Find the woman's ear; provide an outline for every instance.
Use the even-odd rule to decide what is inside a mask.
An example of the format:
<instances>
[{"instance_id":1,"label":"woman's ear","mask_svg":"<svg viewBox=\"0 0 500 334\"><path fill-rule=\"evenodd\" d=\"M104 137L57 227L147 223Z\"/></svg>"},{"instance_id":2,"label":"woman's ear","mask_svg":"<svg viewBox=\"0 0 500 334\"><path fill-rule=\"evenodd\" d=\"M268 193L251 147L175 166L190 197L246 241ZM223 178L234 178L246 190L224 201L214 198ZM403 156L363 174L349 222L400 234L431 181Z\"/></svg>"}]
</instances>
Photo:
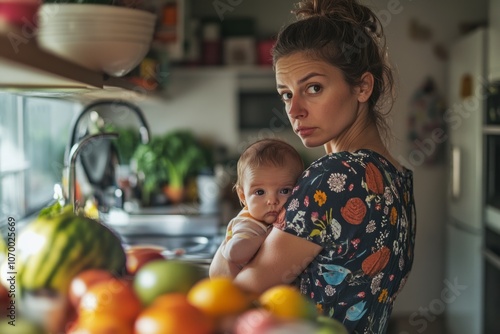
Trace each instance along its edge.
<instances>
[{"instance_id":1,"label":"woman's ear","mask_svg":"<svg viewBox=\"0 0 500 334\"><path fill-rule=\"evenodd\" d=\"M365 72L361 77L360 83L358 87L358 101L362 103L368 101L372 93L374 84L374 79L373 74L369 72Z\"/></svg>"}]
</instances>

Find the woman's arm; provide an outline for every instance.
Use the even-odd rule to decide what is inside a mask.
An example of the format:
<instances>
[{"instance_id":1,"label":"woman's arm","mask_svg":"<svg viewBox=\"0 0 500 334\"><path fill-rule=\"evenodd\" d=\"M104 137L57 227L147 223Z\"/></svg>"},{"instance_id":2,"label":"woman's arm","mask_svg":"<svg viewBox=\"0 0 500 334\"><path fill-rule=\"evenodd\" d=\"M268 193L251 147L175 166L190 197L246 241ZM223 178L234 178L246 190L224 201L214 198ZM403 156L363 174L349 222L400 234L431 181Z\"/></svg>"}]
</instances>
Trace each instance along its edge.
<instances>
[{"instance_id":1,"label":"woman's arm","mask_svg":"<svg viewBox=\"0 0 500 334\"><path fill-rule=\"evenodd\" d=\"M273 228L254 258L235 276L235 282L244 289L259 294L271 287L280 284L288 284L292 282L322 250L322 247L314 243L275 228ZM227 264L224 264L223 257L219 256L215 261L214 266L214 272L222 272Z\"/></svg>"},{"instance_id":2,"label":"woman's arm","mask_svg":"<svg viewBox=\"0 0 500 334\"><path fill-rule=\"evenodd\" d=\"M227 259L233 263L237 266L241 268L252 259L262 244L266 236L265 234L259 235L258 234L252 235L244 235L237 233L232 236L231 240L228 240L222 252L223 257Z\"/></svg>"},{"instance_id":3,"label":"woman's arm","mask_svg":"<svg viewBox=\"0 0 500 334\"><path fill-rule=\"evenodd\" d=\"M209 276L213 278L213 277L222 276L234 278L240 271L240 268L223 257L222 252L222 244L218 249L212 260L209 270Z\"/></svg>"}]
</instances>

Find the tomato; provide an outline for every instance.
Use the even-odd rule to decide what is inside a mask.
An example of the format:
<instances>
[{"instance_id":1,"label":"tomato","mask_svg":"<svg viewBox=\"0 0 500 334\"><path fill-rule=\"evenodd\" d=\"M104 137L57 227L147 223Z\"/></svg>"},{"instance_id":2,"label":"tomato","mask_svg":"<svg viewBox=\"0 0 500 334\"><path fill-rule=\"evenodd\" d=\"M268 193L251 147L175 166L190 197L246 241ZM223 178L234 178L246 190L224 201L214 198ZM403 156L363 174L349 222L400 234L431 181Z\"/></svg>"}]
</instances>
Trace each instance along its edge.
<instances>
[{"instance_id":1,"label":"tomato","mask_svg":"<svg viewBox=\"0 0 500 334\"><path fill-rule=\"evenodd\" d=\"M151 261L165 258L162 254L162 248L157 248L149 246L133 246L126 250L126 264L127 270L130 275L134 275L139 269L147 263Z\"/></svg>"},{"instance_id":2,"label":"tomato","mask_svg":"<svg viewBox=\"0 0 500 334\"><path fill-rule=\"evenodd\" d=\"M75 276L72 280L70 284L69 293L68 291L70 302L75 308L78 307L81 297L87 292L90 287L97 283L105 281L114 278L113 274L105 270L99 269L90 269L82 272Z\"/></svg>"}]
</instances>

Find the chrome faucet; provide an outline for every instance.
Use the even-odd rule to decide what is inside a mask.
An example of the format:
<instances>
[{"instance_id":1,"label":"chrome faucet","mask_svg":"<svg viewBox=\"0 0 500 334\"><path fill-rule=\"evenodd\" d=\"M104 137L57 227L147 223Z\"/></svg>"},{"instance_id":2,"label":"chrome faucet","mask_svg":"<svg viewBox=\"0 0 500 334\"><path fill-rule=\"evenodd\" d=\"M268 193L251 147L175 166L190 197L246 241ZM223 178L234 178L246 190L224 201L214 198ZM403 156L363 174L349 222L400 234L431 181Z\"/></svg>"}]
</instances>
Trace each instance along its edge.
<instances>
[{"instance_id":1,"label":"chrome faucet","mask_svg":"<svg viewBox=\"0 0 500 334\"><path fill-rule=\"evenodd\" d=\"M99 139L111 139L119 137L118 133L109 132L111 133L100 133L92 135L87 136L80 141L74 144L71 148L69 154L69 160L70 168L69 172L68 191L70 198L70 202L73 206L73 212L76 212L76 186L75 188L76 180L76 162L78 155L85 146L92 141Z\"/></svg>"}]
</instances>

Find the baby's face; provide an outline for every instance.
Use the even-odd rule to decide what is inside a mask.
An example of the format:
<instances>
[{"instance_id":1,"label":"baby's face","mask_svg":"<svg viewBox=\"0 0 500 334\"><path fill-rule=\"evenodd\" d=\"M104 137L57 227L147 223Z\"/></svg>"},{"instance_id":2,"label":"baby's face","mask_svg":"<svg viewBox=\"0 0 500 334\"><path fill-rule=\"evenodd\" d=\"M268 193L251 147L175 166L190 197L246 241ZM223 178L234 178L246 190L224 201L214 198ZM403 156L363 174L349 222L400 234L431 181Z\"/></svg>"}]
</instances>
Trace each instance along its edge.
<instances>
[{"instance_id":1,"label":"baby's face","mask_svg":"<svg viewBox=\"0 0 500 334\"><path fill-rule=\"evenodd\" d=\"M239 198L247 207L251 215L256 219L267 224L271 224L275 222L280 210L292 192L296 179L292 172L285 168L270 166L265 166L256 168L248 168L244 174L244 179L242 183L243 189L238 191Z\"/></svg>"}]
</instances>

